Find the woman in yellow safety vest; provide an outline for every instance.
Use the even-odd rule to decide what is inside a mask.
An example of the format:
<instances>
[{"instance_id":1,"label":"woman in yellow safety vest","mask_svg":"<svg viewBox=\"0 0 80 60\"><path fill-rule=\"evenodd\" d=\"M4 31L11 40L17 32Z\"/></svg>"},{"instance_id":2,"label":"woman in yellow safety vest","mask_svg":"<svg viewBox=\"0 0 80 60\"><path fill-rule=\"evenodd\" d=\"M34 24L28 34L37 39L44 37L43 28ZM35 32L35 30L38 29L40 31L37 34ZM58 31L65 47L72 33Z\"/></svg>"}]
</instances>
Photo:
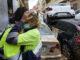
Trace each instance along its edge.
<instances>
[{"instance_id":1,"label":"woman in yellow safety vest","mask_svg":"<svg viewBox=\"0 0 80 60\"><path fill-rule=\"evenodd\" d=\"M5 58L11 58L11 57L15 58L15 60L17 60L17 56L18 56L20 50L19 48L20 48L20 46L15 46L14 45L12 46L6 43L6 40L9 33L12 30L12 26L9 27L4 31L4 33L1 35L1 39L0 39L0 60L4 60L3 55L5 56ZM11 20L11 22L14 22L14 25L19 23L25 11L27 11L27 9L25 7L19 7L14 14ZM12 48L17 48L17 49L15 49L16 50L11 52L11 49L8 49L8 46L11 46ZM6 49L8 50L6 51ZM8 52L10 52L9 54ZM7 52L7 51L9 51ZM4 54L2 55L2 54ZM15 22L14 22L15 21ZM14 53L15 52L15 53Z\"/></svg>"},{"instance_id":2,"label":"woman in yellow safety vest","mask_svg":"<svg viewBox=\"0 0 80 60\"><path fill-rule=\"evenodd\" d=\"M38 17L34 14L32 13L34 12L26 11L23 16L21 22L20 22L16 24L15 25L11 30L8 35L6 41L4 48L4 52L5 56L10 57L14 57L12 56L16 55L20 53L20 46L21 48L22 53L23 51L22 56L22 60L40 60L40 56L39 53L41 46L40 33L38 29L40 23L39 22ZM10 58L7 60L16 60L14 58ZM20 32L23 31L23 33Z\"/></svg>"}]
</instances>

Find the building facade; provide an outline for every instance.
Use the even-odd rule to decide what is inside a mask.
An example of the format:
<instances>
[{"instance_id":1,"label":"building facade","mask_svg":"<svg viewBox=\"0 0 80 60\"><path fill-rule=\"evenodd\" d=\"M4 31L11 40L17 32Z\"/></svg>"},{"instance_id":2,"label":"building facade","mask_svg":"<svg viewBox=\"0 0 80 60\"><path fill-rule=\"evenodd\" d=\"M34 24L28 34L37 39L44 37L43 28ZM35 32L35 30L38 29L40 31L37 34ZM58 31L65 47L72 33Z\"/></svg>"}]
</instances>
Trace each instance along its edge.
<instances>
[{"instance_id":1,"label":"building facade","mask_svg":"<svg viewBox=\"0 0 80 60\"><path fill-rule=\"evenodd\" d=\"M46 1L44 0L38 0L38 8L41 12L42 11L45 9L46 5Z\"/></svg>"},{"instance_id":2,"label":"building facade","mask_svg":"<svg viewBox=\"0 0 80 60\"><path fill-rule=\"evenodd\" d=\"M80 9L80 0L69 0L73 9L75 10Z\"/></svg>"},{"instance_id":3,"label":"building facade","mask_svg":"<svg viewBox=\"0 0 80 60\"><path fill-rule=\"evenodd\" d=\"M7 0L0 0L0 33L2 33L5 29L9 22L8 21L8 11Z\"/></svg>"},{"instance_id":4,"label":"building facade","mask_svg":"<svg viewBox=\"0 0 80 60\"><path fill-rule=\"evenodd\" d=\"M69 1L71 5L74 10L80 9L80 0L50 0L50 3L49 1L48 5L54 3L65 2Z\"/></svg>"}]
</instances>

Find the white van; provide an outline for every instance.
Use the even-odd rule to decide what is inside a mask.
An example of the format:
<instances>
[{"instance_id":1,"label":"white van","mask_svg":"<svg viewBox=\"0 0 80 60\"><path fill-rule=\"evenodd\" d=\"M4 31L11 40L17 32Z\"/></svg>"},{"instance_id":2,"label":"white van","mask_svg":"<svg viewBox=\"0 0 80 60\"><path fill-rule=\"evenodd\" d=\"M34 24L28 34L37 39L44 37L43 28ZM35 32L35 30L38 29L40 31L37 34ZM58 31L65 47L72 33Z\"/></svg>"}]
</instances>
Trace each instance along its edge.
<instances>
[{"instance_id":1,"label":"white van","mask_svg":"<svg viewBox=\"0 0 80 60\"><path fill-rule=\"evenodd\" d=\"M48 6L46 14L47 13L49 15L55 16L54 15L57 13L61 13L57 15L64 15L62 16L67 15L65 13L71 14L73 17L75 15L75 11L72 9L71 8L70 4L64 3L57 3L59 4L55 4Z\"/></svg>"}]
</instances>

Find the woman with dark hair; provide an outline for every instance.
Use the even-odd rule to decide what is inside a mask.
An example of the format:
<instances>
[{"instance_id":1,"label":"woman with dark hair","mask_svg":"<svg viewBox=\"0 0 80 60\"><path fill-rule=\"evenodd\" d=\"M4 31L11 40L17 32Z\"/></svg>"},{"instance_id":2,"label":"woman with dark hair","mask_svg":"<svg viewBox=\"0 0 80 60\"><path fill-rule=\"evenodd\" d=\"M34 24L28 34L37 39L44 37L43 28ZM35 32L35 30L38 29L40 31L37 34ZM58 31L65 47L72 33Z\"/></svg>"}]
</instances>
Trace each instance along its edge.
<instances>
[{"instance_id":1,"label":"woman with dark hair","mask_svg":"<svg viewBox=\"0 0 80 60\"><path fill-rule=\"evenodd\" d=\"M10 23L15 24L15 22L20 22L21 19L24 13L24 12L28 10L26 7L21 7L17 8L17 9L10 20L9 21Z\"/></svg>"},{"instance_id":2,"label":"woman with dark hair","mask_svg":"<svg viewBox=\"0 0 80 60\"><path fill-rule=\"evenodd\" d=\"M40 33L38 29L39 25L40 24L37 16L32 13L28 11L26 12L25 12L20 23L16 24L12 29L8 35L7 40L6 41L8 45L5 46L5 47L9 45L10 45L14 46L12 45L18 46L16 49L18 49L19 46L21 46L23 46L21 50L22 50L23 54L22 52L22 60L40 60L40 57L39 52L42 44L40 38ZM7 48L3 51L7 51L5 52L9 51L7 49L12 49L12 47L8 47L10 48ZM23 28L23 33L19 34L21 32L21 28Z\"/></svg>"},{"instance_id":3,"label":"woman with dark hair","mask_svg":"<svg viewBox=\"0 0 80 60\"><path fill-rule=\"evenodd\" d=\"M17 51L16 48L14 52L10 49L7 48L11 47L6 43L5 42L6 39L8 34L9 34L13 27L17 24L18 25L21 21L23 15L25 11L26 11L28 10L24 7L19 7L15 12L11 20L15 21L14 22L14 26L12 27L11 25L10 28L7 27L3 34L2 34L0 42L0 48L3 48L3 50L4 48L3 53L5 57L6 58L11 60L15 59L13 60L17 60L19 58L16 56L19 56L19 50L21 49L17 48ZM17 46L12 46L12 48L13 48L17 47ZM3 56L2 58L0 56L0 59L2 59L4 60ZM7 51L5 51L5 49L7 49ZM19 45L18 48L19 47L20 47ZM18 28L17 27L17 29L18 29ZM21 29L21 28L20 27L20 29ZM14 31L15 31L15 30L14 29ZM12 36L12 35L11 34L11 36ZM6 46L7 46L8 47L6 47ZM11 51L12 51L12 52L11 53ZM10 59L10 58L11 58L12 59Z\"/></svg>"}]
</instances>

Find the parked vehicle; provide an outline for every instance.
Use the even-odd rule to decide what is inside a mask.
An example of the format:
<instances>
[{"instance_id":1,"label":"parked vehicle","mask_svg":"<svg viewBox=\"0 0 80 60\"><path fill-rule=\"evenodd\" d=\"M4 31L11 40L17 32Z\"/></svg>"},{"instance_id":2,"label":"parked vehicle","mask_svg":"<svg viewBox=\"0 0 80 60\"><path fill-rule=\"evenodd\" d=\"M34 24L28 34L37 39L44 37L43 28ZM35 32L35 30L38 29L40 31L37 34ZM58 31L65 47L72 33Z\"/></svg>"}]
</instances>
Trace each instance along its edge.
<instances>
[{"instance_id":1,"label":"parked vehicle","mask_svg":"<svg viewBox=\"0 0 80 60\"><path fill-rule=\"evenodd\" d=\"M80 9L78 9L77 11L76 9L75 15L75 19L80 19Z\"/></svg>"},{"instance_id":2,"label":"parked vehicle","mask_svg":"<svg viewBox=\"0 0 80 60\"><path fill-rule=\"evenodd\" d=\"M76 14L80 13L80 9L79 9L75 11L75 15Z\"/></svg>"},{"instance_id":3,"label":"parked vehicle","mask_svg":"<svg viewBox=\"0 0 80 60\"><path fill-rule=\"evenodd\" d=\"M49 16L50 15L56 16L54 15L60 12L61 14L63 12L64 14L64 12L72 15L73 17L75 15L75 11L72 9L71 8L70 4L64 3L57 3L59 4L54 4L49 6L45 9L48 11L46 12Z\"/></svg>"},{"instance_id":4,"label":"parked vehicle","mask_svg":"<svg viewBox=\"0 0 80 60\"><path fill-rule=\"evenodd\" d=\"M59 15L55 16L59 19L54 18L54 15L49 15L47 21L48 19L48 26L50 26L50 28L53 27L60 29L59 34L58 32L58 37L57 37L60 43L61 47L61 51L64 56L67 57L68 60L80 60L80 24L79 20L75 20L72 16L70 19L70 15L67 15L67 18L63 18L66 16L59 17L57 17L62 15ZM69 18L68 19L68 17L69 17Z\"/></svg>"},{"instance_id":5,"label":"parked vehicle","mask_svg":"<svg viewBox=\"0 0 80 60\"><path fill-rule=\"evenodd\" d=\"M80 19L80 13L79 13L75 15L75 19Z\"/></svg>"},{"instance_id":6,"label":"parked vehicle","mask_svg":"<svg viewBox=\"0 0 80 60\"><path fill-rule=\"evenodd\" d=\"M79 33L80 33L80 26L78 25L78 23L76 24L76 22L79 22L79 21L75 21L76 20L70 19L70 21L67 20L62 20L57 22L57 24L56 24L56 28L58 28L61 29L62 31L60 31L60 33L58 34L58 39L61 45L61 51L62 51L62 54L68 58L68 60L79 60L80 59L80 52L79 51L80 51L80 34ZM76 24L76 25L75 24Z\"/></svg>"}]
</instances>

